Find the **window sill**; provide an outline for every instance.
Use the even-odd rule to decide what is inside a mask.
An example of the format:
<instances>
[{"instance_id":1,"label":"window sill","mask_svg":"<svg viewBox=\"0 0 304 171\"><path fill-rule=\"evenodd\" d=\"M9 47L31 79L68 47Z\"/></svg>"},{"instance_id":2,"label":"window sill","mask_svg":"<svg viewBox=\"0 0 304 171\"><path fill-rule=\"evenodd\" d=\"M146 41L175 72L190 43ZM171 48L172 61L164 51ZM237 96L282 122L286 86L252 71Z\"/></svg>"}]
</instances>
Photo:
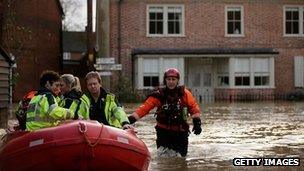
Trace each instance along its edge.
<instances>
[{"instance_id":1,"label":"window sill","mask_svg":"<svg viewBox=\"0 0 304 171\"><path fill-rule=\"evenodd\" d=\"M246 36L243 34L225 34L225 37L230 38L242 38Z\"/></svg>"},{"instance_id":2,"label":"window sill","mask_svg":"<svg viewBox=\"0 0 304 171\"><path fill-rule=\"evenodd\" d=\"M304 34L284 34L283 37L288 37L286 38L291 37L296 37L294 38L298 37L303 38L304 36Z\"/></svg>"},{"instance_id":3,"label":"window sill","mask_svg":"<svg viewBox=\"0 0 304 171\"><path fill-rule=\"evenodd\" d=\"M151 34L147 35L146 37L151 38L164 38L171 37L176 38L183 37L187 37L183 34L177 35L149 35Z\"/></svg>"}]
</instances>

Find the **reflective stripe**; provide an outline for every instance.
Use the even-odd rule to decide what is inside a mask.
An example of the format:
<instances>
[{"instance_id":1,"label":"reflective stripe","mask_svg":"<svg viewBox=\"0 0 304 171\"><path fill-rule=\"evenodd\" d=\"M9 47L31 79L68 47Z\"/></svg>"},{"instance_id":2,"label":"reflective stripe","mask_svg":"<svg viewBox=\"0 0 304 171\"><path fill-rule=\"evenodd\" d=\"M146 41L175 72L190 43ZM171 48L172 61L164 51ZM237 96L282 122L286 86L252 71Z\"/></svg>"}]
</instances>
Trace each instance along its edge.
<instances>
[{"instance_id":1,"label":"reflective stripe","mask_svg":"<svg viewBox=\"0 0 304 171\"><path fill-rule=\"evenodd\" d=\"M49 110L48 108L47 113L51 113L51 111L59 105L55 104L57 103L53 104L50 106L49 105Z\"/></svg>"},{"instance_id":2,"label":"reflective stripe","mask_svg":"<svg viewBox=\"0 0 304 171\"><path fill-rule=\"evenodd\" d=\"M119 110L123 110L122 109L121 107L116 107L113 109L113 113L115 113L119 111Z\"/></svg>"},{"instance_id":3,"label":"reflective stripe","mask_svg":"<svg viewBox=\"0 0 304 171\"><path fill-rule=\"evenodd\" d=\"M51 122L55 122L58 121L54 119L49 117L41 117L37 116L38 114L34 117L29 117L27 118L27 122L49 122L47 123Z\"/></svg>"}]
</instances>

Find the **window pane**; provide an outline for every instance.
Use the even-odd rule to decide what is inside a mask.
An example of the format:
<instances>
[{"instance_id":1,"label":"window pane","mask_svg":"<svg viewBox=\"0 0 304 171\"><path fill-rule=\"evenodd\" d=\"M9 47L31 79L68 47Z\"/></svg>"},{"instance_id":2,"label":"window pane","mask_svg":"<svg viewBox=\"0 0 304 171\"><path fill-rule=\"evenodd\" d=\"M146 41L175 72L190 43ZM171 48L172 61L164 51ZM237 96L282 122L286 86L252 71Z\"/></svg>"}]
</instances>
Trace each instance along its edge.
<instances>
[{"instance_id":1,"label":"window pane","mask_svg":"<svg viewBox=\"0 0 304 171\"><path fill-rule=\"evenodd\" d=\"M174 20L175 19L174 14L175 13L168 13L168 20Z\"/></svg>"},{"instance_id":2,"label":"window pane","mask_svg":"<svg viewBox=\"0 0 304 171\"><path fill-rule=\"evenodd\" d=\"M241 20L241 12L239 11L235 11L234 14L235 18L234 16L234 20Z\"/></svg>"},{"instance_id":3,"label":"window pane","mask_svg":"<svg viewBox=\"0 0 304 171\"><path fill-rule=\"evenodd\" d=\"M235 72L248 73L250 72L250 59L248 58L236 58L235 63Z\"/></svg>"},{"instance_id":4,"label":"window pane","mask_svg":"<svg viewBox=\"0 0 304 171\"><path fill-rule=\"evenodd\" d=\"M146 74L144 73L148 74L153 73L158 74L159 71L157 70L159 70L158 59L144 59L143 64L143 73Z\"/></svg>"},{"instance_id":5,"label":"window pane","mask_svg":"<svg viewBox=\"0 0 304 171\"><path fill-rule=\"evenodd\" d=\"M290 22L286 22L285 27L286 25L286 34L292 34L291 27L292 29L292 23Z\"/></svg>"},{"instance_id":6,"label":"window pane","mask_svg":"<svg viewBox=\"0 0 304 171\"><path fill-rule=\"evenodd\" d=\"M299 12L297 11L293 11L292 14L292 20L298 20L299 18Z\"/></svg>"},{"instance_id":7,"label":"window pane","mask_svg":"<svg viewBox=\"0 0 304 171\"><path fill-rule=\"evenodd\" d=\"M170 34L174 34L174 22L173 21L169 21L168 24L168 33Z\"/></svg>"},{"instance_id":8,"label":"window pane","mask_svg":"<svg viewBox=\"0 0 304 171\"><path fill-rule=\"evenodd\" d=\"M254 85L258 86L261 85L261 77L254 77Z\"/></svg>"},{"instance_id":9,"label":"window pane","mask_svg":"<svg viewBox=\"0 0 304 171\"><path fill-rule=\"evenodd\" d=\"M180 22L175 22L175 34L180 34L181 32L180 27L181 29L181 25Z\"/></svg>"},{"instance_id":10,"label":"window pane","mask_svg":"<svg viewBox=\"0 0 304 171\"><path fill-rule=\"evenodd\" d=\"M157 13L157 20L163 20L163 13Z\"/></svg>"},{"instance_id":11,"label":"window pane","mask_svg":"<svg viewBox=\"0 0 304 171\"><path fill-rule=\"evenodd\" d=\"M291 20L291 11L286 11L286 20Z\"/></svg>"},{"instance_id":12,"label":"window pane","mask_svg":"<svg viewBox=\"0 0 304 171\"><path fill-rule=\"evenodd\" d=\"M149 33L152 34L156 34L156 29L155 22L150 22L149 27Z\"/></svg>"},{"instance_id":13,"label":"window pane","mask_svg":"<svg viewBox=\"0 0 304 171\"><path fill-rule=\"evenodd\" d=\"M241 22L235 22L234 34L240 34L241 32Z\"/></svg>"},{"instance_id":14,"label":"window pane","mask_svg":"<svg viewBox=\"0 0 304 171\"><path fill-rule=\"evenodd\" d=\"M163 34L163 22L157 22L157 34Z\"/></svg>"},{"instance_id":15,"label":"window pane","mask_svg":"<svg viewBox=\"0 0 304 171\"><path fill-rule=\"evenodd\" d=\"M250 85L250 77L243 77L243 85L248 86Z\"/></svg>"},{"instance_id":16,"label":"window pane","mask_svg":"<svg viewBox=\"0 0 304 171\"><path fill-rule=\"evenodd\" d=\"M149 13L149 16L150 20L155 20L156 18L156 14L154 13Z\"/></svg>"},{"instance_id":17,"label":"window pane","mask_svg":"<svg viewBox=\"0 0 304 171\"><path fill-rule=\"evenodd\" d=\"M254 85L257 86L265 86L269 85L269 76L255 76L254 79Z\"/></svg>"},{"instance_id":18,"label":"window pane","mask_svg":"<svg viewBox=\"0 0 304 171\"><path fill-rule=\"evenodd\" d=\"M242 77L235 77L235 85L238 86L242 85Z\"/></svg>"},{"instance_id":19,"label":"window pane","mask_svg":"<svg viewBox=\"0 0 304 171\"><path fill-rule=\"evenodd\" d=\"M292 33L294 34L298 34L299 32L299 24L300 23L296 22L291 23L293 24L292 27L293 29Z\"/></svg>"},{"instance_id":20,"label":"window pane","mask_svg":"<svg viewBox=\"0 0 304 171\"><path fill-rule=\"evenodd\" d=\"M234 32L233 22L228 22L228 34L233 34Z\"/></svg>"},{"instance_id":21,"label":"window pane","mask_svg":"<svg viewBox=\"0 0 304 171\"><path fill-rule=\"evenodd\" d=\"M181 20L182 18L182 13L176 13L175 16L175 20Z\"/></svg>"},{"instance_id":22,"label":"window pane","mask_svg":"<svg viewBox=\"0 0 304 171\"><path fill-rule=\"evenodd\" d=\"M269 72L269 59L267 58L255 58L253 61L254 68L254 72Z\"/></svg>"},{"instance_id":23,"label":"window pane","mask_svg":"<svg viewBox=\"0 0 304 171\"><path fill-rule=\"evenodd\" d=\"M264 76L266 77L262 77L262 85L269 85L269 76Z\"/></svg>"},{"instance_id":24,"label":"window pane","mask_svg":"<svg viewBox=\"0 0 304 171\"><path fill-rule=\"evenodd\" d=\"M152 76L152 86L155 86L153 87L158 86L159 86L159 77L154 76L153 78Z\"/></svg>"},{"instance_id":25,"label":"window pane","mask_svg":"<svg viewBox=\"0 0 304 171\"><path fill-rule=\"evenodd\" d=\"M228 20L233 20L233 11L228 11L227 17L228 15Z\"/></svg>"},{"instance_id":26,"label":"window pane","mask_svg":"<svg viewBox=\"0 0 304 171\"><path fill-rule=\"evenodd\" d=\"M219 76L218 79L218 85L221 86L228 86L229 84L229 77L227 76Z\"/></svg>"},{"instance_id":27,"label":"window pane","mask_svg":"<svg viewBox=\"0 0 304 171\"><path fill-rule=\"evenodd\" d=\"M143 80L144 82L144 86L150 86L151 85L150 82L150 77L146 76L145 75Z\"/></svg>"}]
</instances>

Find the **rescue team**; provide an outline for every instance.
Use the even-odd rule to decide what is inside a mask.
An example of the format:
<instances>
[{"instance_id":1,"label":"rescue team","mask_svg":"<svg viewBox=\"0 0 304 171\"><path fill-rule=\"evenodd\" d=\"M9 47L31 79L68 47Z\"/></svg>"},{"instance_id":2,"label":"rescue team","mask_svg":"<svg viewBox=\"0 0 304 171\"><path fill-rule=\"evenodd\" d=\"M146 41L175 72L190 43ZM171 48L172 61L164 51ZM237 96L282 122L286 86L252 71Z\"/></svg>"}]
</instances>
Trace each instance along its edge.
<instances>
[{"instance_id":1,"label":"rescue team","mask_svg":"<svg viewBox=\"0 0 304 171\"><path fill-rule=\"evenodd\" d=\"M132 115L128 116L118 102L114 95L106 91L102 86L101 78L98 72L92 71L86 75L85 80L88 92L82 92L78 78L70 74L64 74L61 76L57 73L53 71L44 71L40 77L40 88L30 100L26 112L26 121L25 125L26 130L33 131L43 128L57 126L62 121L72 119L87 119L96 120L102 124L124 129L133 129L132 124L149 113L153 108L157 107L156 116L157 123L155 127L157 136L156 143L158 149L161 148L173 150L177 152L183 157L187 155L188 145L188 138L190 131L188 121L188 117L192 118L194 134L198 135L202 132L201 125L201 112L199 107L193 96L189 90L183 86L179 85L180 75L179 71L173 67L165 71L164 76L163 85L150 93L145 101Z\"/></svg>"}]
</instances>

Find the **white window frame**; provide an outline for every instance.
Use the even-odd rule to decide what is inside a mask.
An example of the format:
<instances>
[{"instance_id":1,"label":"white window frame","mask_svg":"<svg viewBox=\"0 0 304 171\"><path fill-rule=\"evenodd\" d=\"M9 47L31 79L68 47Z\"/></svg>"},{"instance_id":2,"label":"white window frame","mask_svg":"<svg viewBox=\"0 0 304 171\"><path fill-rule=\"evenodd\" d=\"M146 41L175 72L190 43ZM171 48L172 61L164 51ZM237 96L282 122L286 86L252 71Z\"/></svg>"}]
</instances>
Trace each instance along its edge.
<instances>
[{"instance_id":1,"label":"white window frame","mask_svg":"<svg viewBox=\"0 0 304 171\"><path fill-rule=\"evenodd\" d=\"M268 65L267 67L268 71L255 71L255 68L253 71L253 85L256 87L261 87L270 86L270 63L269 58L260 58L261 59L267 59L267 65ZM268 84L264 85L255 85L255 77L268 77ZM255 58L252 60L250 60L254 63L255 61L253 60L258 60L259 58ZM254 64L256 68L256 66L258 64Z\"/></svg>"},{"instance_id":2,"label":"white window frame","mask_svg":"<svg viewBox=\"0 0 304 171\"><path fill-rule=\"evenodd\" d=\"M236 67L236 60L239 58L245 58L249 59L249 63L250 69L249 67L249 72L244 73L240 72L236 72L235 69L232 73L232 76L234 81L231 83L229 83L233 86L230 88L241 88L239 89L246 88L272 88L274 85L273 79L275 79L271 77L275 76L273 74L274 71L272 71L273 67L272 65L273 62L271 58L267 57L237 57L233 60L234 62L233 66ZM261 72L255 72L254 69L254 64L253 64L255 59L259 59L257 58L268 58L268 71L266 74L264 71L263 75L268 75L269 79L269 84L267 85L255 85L254 82L254 78L256 74ZM235 85L235 77L237 77L238 76L249 76L249 78L250 84L245 86Z\"/></svg>"},{"instance_id":3,"label":"white window frame","mask_svg":"<svg viewBox=\"0 0 304 171\"><path fill-rule=\"evenodd\" d=\"M144 65L146 59L147 60L155 60L157 63L158 67L156 72L144 72L144 70L141 72L143 72L142 77L142 82L143 80L142 84L144 89L150 89L154 87L152 86L145 86L144 83L144 77L148 76L151 77L158 77L159 82L161 82L159 75L159 68L160 70L159 65L159 60L154 58L145 58L143 62Z\"/></svg>"},{"instance_id":4,"label":"white window frame","mask_svg":"<svg viewBox=\"0 0 304 171\"><path fill-rule=\"evenodd\" d=\"M284 29L283 36L286 37L304 37L304 21L303 16L304 10L304 6L299 6L285 5L283 8L283 31ZM299 16L299 34L286 34L286 11L288 11L291 9L288 10L288 8L298 8Z\"/></svg>"},{"instance_id":5,"label":"white window frame","mask_svg":"<svg viewBox=\"0 0 304 171\"><path fill-rule=\"evenodd\" d=\"M147 5L146 14L146 36L149 37L184 37L185 35L185 16L184 5L180 4L149 4L151 5ZM150 34L149 25L150 20L149 19L149 12L151 7L162 7L164 12L163 13L163 34ZM169 34L168 31L168 8L171 7L176 7L181 8L182 12L182 16L181 23L182 21L181 28L181 33L179 34Z\"/></svg>"},{"instance_id":6,"label":"white window frame","mask_svg":"<svg viewBox=\"0 0 304 171\"><path fill-rule=\"evenodd\" d=\"M217 76L217 80L218 78L217 82L217 86L220 88L226 87L224 88L229 87L229 83L230 85L229 80L229 73L218 73ZM224 79L226 76L228 79L228 84L222 84L221 79Z\"/></svg>"},{"instance_id":7,"label":"white window frame","mask_svg":"<svg viewBox=\"0 0 304 171\"><path fill-rule=\"evenodd\" d=\"M222 61L224 60L220 60L217 64L217 88L225 88L229 87L230 83L229 72L229 59L224 59L227 61L223 62ZM228 79L228 84L221 84L222 82L221 80L225 78L226 76ZM228 68L224 68L225 65L227 65L226 67Z\"/></svg>"},{"instance_id":8,"label":"white window frame","mask_svg":"<svg viewBox=\"0 0 304 171\"><path fill-rule=\"evenodd\" d=\"M242 5L226 5L225 8L225 21L224 19L225 23L225 37L243 37L245 36L244 19L244 9ZM236 9L240 8L239 9L241 13L241 32L238 34L228 34L228 11L232 11L234 7Z\"/></svg>"}]
</instances>

